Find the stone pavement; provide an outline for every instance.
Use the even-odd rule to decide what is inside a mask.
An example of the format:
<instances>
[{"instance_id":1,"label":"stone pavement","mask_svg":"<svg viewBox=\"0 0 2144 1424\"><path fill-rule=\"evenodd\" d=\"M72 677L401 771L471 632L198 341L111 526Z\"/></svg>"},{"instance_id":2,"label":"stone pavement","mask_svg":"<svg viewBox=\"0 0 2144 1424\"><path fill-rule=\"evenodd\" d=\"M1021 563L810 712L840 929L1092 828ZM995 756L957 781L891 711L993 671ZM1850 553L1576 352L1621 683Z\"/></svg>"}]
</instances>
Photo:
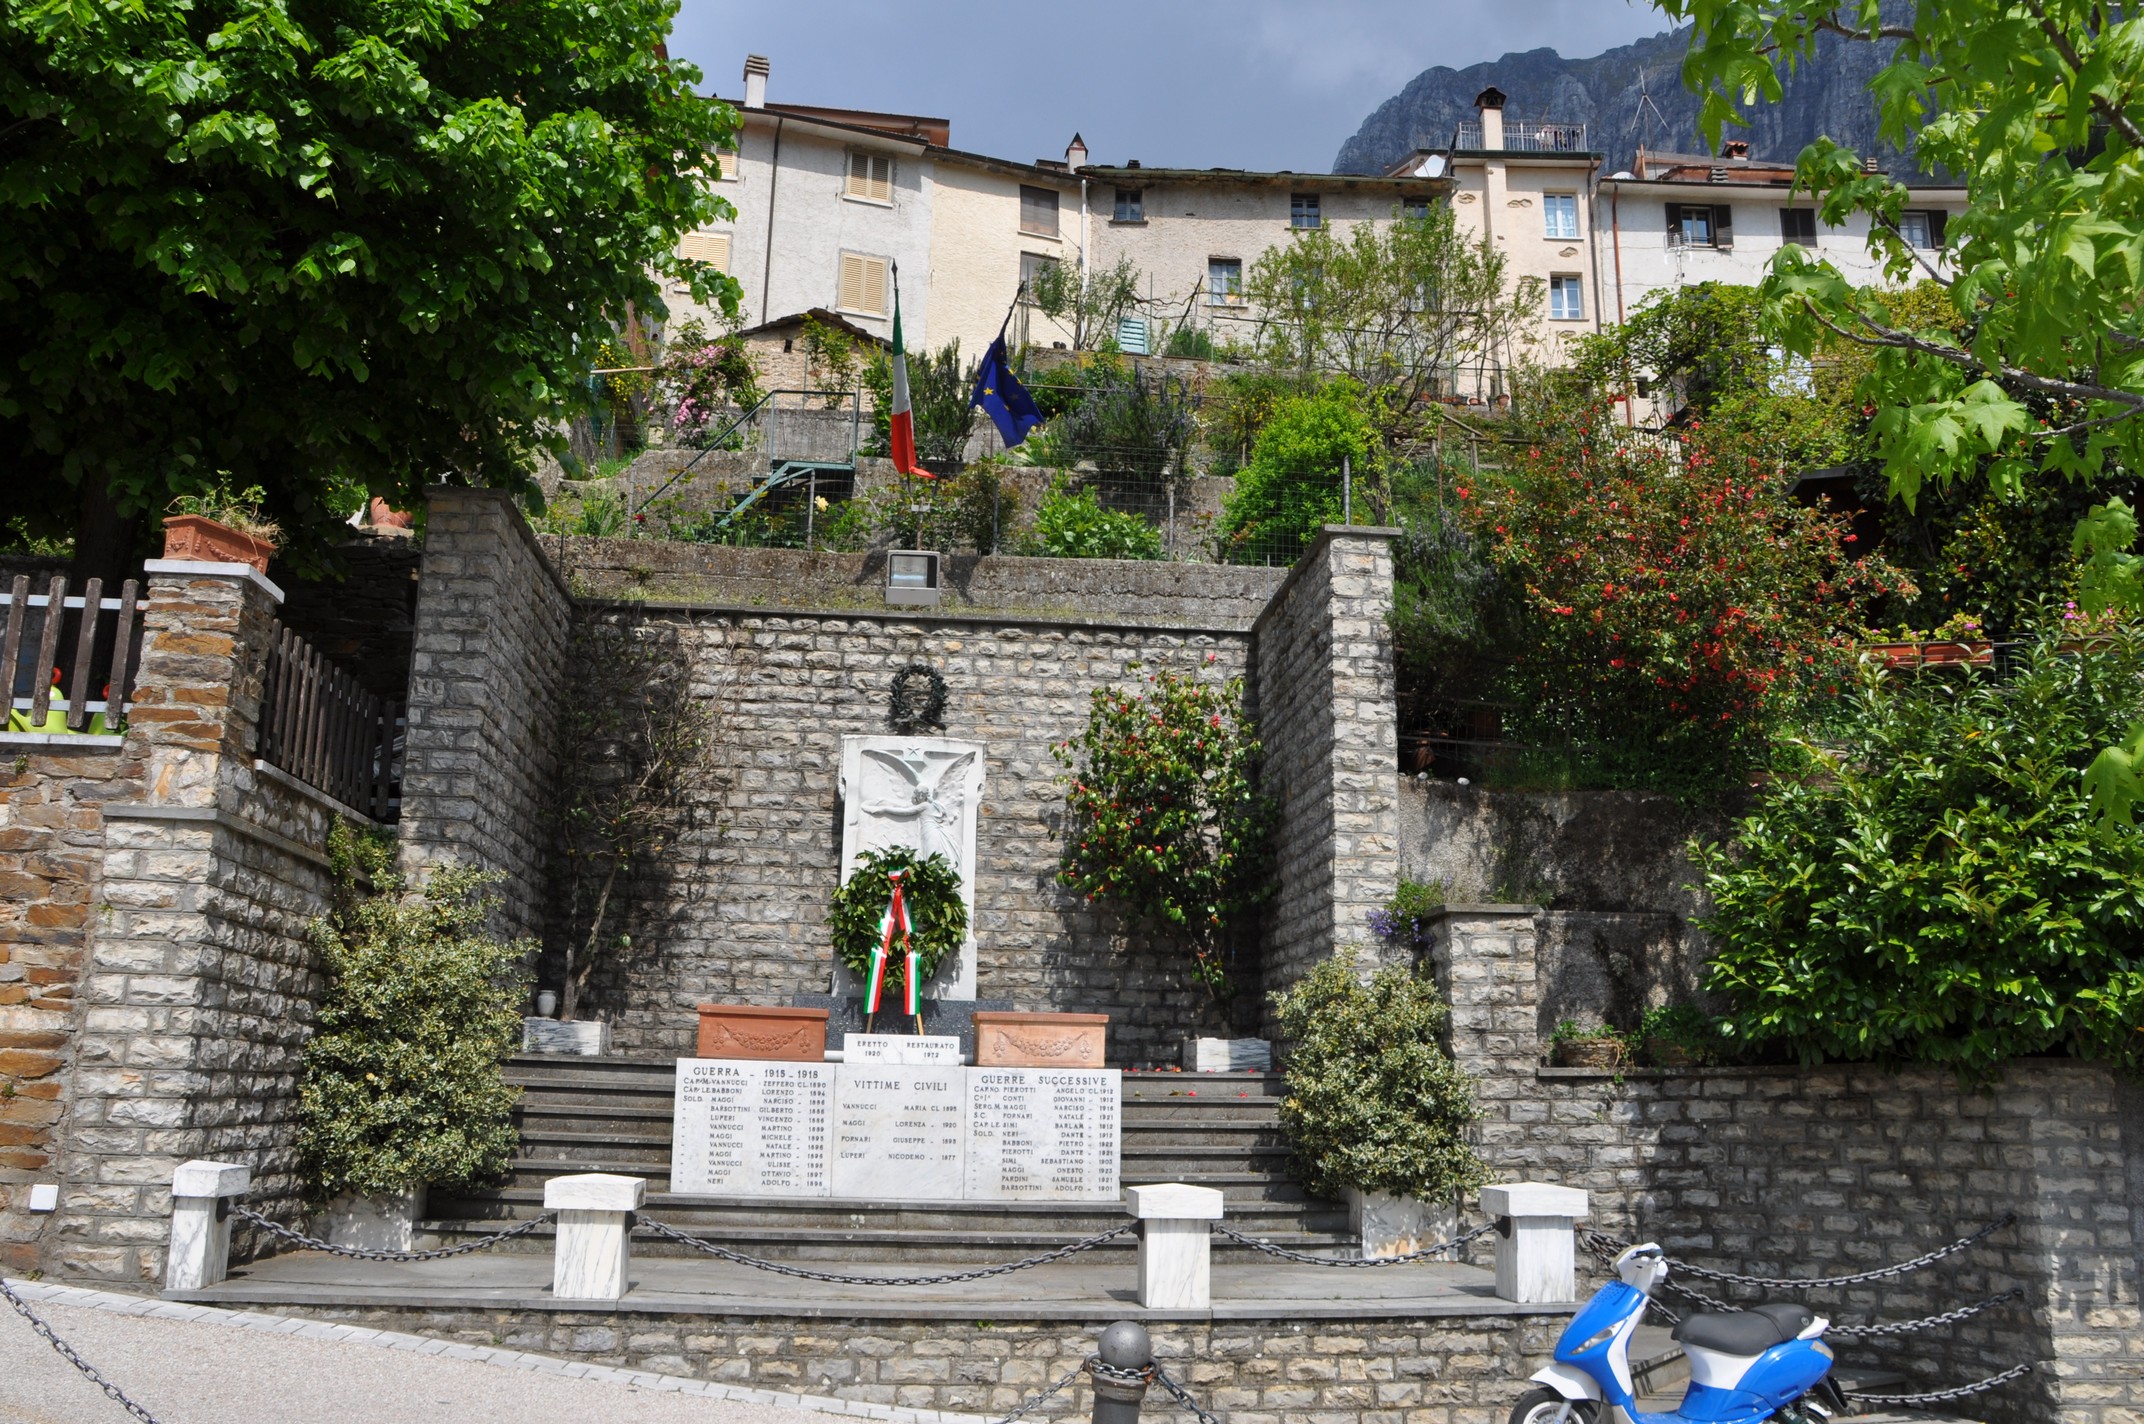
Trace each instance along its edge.
<instances>
[{"instance_id":1,"label":"stone pavement","mask_svg":"<svg viewBox=\"0 0 2144 1424\"><path fill-rule=\"evenodd\" d=\"M829 1424L866 1417L901 1424L981 1424L972 1416L771 1392L340 1325L11 1279L8 1284L64 1341L162 1424L406 1424L414 1419L450 1419L462 1424ZM128 1416L44 1342L4 1300L0 1300L0 1423L14 1424L122 1424Z\"/></svg>"}]
</instances>

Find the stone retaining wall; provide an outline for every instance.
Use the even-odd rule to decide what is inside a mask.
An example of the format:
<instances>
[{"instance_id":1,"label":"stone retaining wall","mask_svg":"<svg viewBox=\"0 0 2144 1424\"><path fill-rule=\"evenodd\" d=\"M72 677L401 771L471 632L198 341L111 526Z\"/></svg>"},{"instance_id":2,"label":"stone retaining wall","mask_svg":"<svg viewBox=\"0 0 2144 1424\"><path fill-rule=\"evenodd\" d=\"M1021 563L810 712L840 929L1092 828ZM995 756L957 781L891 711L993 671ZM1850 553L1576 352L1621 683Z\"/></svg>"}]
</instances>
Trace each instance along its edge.
<instances>
[{"instance_id":1,"label":"stone retaining wall","mask_svg":"<svg viewBox=\"0 0 2144 1424\"><path fill-rule=\"evenodd\" d=\"M936 1319L912 1324L865 1319L653 1315L628 1312L494 1312L450 1309L309 1307L302 1312L313 1318L760 1388L997 1418L1062 1378L1094 1350L1099 1328ZM1545 1363L1563 1317L1482 1315L1433 1318L1232 1322L1148 1322L1157 1361L1206 1408L1240 1424L1503 1424L1532 1371ZM1092 1408L1092 1393L1079 1381L1028 1418L1085 1418ZM1178 1417L1157 1387L1144 1406L1154 1417Z\"/></svg>"}]
</instances>

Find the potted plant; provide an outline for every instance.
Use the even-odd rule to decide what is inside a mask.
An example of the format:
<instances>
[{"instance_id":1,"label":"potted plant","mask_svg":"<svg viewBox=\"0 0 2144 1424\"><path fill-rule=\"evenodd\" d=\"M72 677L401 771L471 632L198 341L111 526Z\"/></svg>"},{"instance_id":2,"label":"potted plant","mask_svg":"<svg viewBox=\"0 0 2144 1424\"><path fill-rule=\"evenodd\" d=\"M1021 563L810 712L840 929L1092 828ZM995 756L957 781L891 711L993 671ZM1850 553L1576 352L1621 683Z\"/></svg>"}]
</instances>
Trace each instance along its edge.
<instances>
[{"instance_id":1,"label":"potted plant","mask_svg":"<svg viewBox=\"0 0 2144 1424\"><path fill-rule=\"evenodd\" d=\"M309 1197L326 1206L325 1236L337 1244L392 1250L411 1249L429 1185L456 1187L498 1178L510 1164L518 1141L511 1114L519 1093L505 1083L500 1062L517 1041L532 944L500 942L482 928L497 899L483 892L489 877L467 868L440 868L421 890L411 890L395 871L393 835L365 836L338 824L328 842L335 876L333 910L311 927L311 940L329 978L313 1037L302 1054L297 1154Z\"/></svg>"},{"instance_id":2,"label":"potted plant","mask_svg":"<svg viewBox=\"0 0 2144 1424\"><path fill-rule=\"evenodd\" d=\"M265 574L281 533L280 527L261 513L265 492L255 485L235 494L221 483L200 494L180 496L171 503L172 514L165 519L165 559L220 563L244 563Z\"/></svg>"},{"instance_id":3,"label":"potted plant","mask_svg":"<svg viewBox=\"0 0 2144 1424\"><path fill-rule=\"evenodd\" d=\"M1625 1067L1629 1056L1627 1040L1620 1032L1605 1025L1584 1025L1572 1019L1564 1019L1556 1026L1549 1040L1551 1056L1556 1066L1609 1070Z\"/></svg>"},{"instance_id":4,"label":"potted plant","mask_svg":"<svg viewBox=\"0 0 2144 1424\"><path fill-rule=\"evenodd\" d=\"M1712 1065L1721 1061L1725 1044L1716 1020L1692 1004L1672 1004L1656 1007L1645 1014L1634 1036L1648 1065L1665 1068L1683 1068Z\"/></svg>"},{"instance_id":5,"label":"potted plant","mask_svg":"<svg viewBox=\"0 0 2144 1424\"><path fill-rule=\"evenodd\" d=\"M1403 1255L1449 1238L1456 1225L1458 1199L1486 1181L1486 1170L1467 1142L1467 1128L1478 1116L1471 1083L1440 1043L1450 1014L1431 981L1409 967L1381 968L1365 985L1356 970L1353 950L1344 950L1272 999L1283 1036L1289 1043L1281 1121L1292 1147L1294 1174L1316 1196L1346 1198L1365 1258Z\"/></svg>"}]
</instances>

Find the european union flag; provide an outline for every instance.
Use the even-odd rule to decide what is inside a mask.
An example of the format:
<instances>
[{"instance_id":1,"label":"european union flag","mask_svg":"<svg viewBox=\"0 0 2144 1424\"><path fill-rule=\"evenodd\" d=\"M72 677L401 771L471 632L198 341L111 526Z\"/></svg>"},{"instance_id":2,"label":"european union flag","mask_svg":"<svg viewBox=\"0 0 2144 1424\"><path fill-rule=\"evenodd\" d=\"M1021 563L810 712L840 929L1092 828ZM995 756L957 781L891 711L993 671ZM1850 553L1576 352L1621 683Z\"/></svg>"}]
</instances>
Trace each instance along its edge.
<instances>
[{"instance_id":1,"label":"european union flag","mask_svg":"<svg viewBox=\"0 0 2144 1424\"><path fill-rule=\"evenodd\" d=\"M970 406L978 406L992 419L1008 448L1019 445L1029 432L1045 421L1031 394L1015 378L1010 368L1002 330L983 358Z\"/></svg>"}]
</instances>

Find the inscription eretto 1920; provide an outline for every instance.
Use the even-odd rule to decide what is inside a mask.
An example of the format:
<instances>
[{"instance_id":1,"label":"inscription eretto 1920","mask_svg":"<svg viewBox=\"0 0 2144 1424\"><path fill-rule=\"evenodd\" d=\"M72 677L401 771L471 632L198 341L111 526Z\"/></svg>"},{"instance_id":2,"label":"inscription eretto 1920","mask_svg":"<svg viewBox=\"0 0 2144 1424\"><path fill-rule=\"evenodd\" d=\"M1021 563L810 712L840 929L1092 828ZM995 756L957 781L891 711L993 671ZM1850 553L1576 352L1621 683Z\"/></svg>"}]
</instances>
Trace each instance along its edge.
<instances>
[{"instance_id":1,"label":"inscription eretto 1920","mask_svg":"<svg viewBox=\"0 0 2144 1424\"><path fill-rule=\"evenodd\" d=\"M891 1063L824 1064L682 1059L678 1061L671 1191L689 1195L861 1198L884 1201L1016 1200L1113 1201L1118 1196L1121 1084L1117 1071L966 1067Z\"/></svg>"}]
</instances>

